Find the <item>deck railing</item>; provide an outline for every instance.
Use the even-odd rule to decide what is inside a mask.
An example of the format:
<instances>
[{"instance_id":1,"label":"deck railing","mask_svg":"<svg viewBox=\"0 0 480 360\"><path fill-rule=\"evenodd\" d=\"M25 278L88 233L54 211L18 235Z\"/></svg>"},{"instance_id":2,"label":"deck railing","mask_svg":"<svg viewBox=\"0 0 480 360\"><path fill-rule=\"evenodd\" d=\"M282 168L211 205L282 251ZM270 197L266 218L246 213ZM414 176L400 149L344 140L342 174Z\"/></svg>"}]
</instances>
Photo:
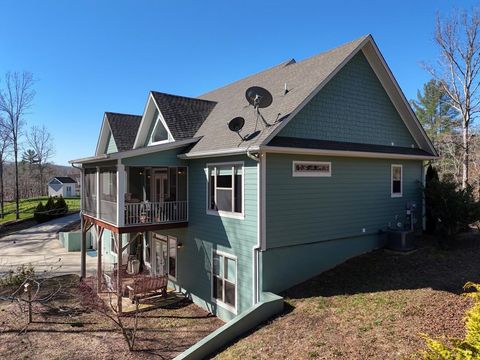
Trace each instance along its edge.
<instances>
[{"instance_id":1,"label":"deck railing","mask_svg":"<svg viewBox=\"0 0 480 360\"><path fill-rule=\"evenodd\" d=\"M188 201L167 201L165 202L149 202L127 203L125 205L125 226L148 224L175 223L188 221Z\"/></svg>"}]
</instances>

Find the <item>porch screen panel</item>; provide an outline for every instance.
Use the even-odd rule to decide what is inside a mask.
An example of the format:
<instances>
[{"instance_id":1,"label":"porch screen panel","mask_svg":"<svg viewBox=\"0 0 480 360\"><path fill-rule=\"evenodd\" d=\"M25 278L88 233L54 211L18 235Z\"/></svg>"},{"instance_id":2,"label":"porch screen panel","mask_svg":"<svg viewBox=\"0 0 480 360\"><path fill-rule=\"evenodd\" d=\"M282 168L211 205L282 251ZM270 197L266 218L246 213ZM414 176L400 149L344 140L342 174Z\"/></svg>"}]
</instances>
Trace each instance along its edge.
<instances>
[{"instance_id":1,"label":"porch screen panel","mask_svg":"<svg viewBox=\"0 0 480 360\"><path fill-rule=\"evenodd\" d=\"M96 217L96 202L97 198L96 179L96 169L85 169L84 182L83 187L84 185L83 203L84 209L83 209L85 213Z\"/></svg>"},{"instance_id":2,"label":"porch screen panel","mask_svg":"<svg viewBox=\"0 0 480 360\"><path fill-rule=\"evenodd\" d=\"M116 208L117 198L117 177L116 168L102 168L100 171L100 218L113 223L117 222L116 214L117 214Z\"/></svg>"}]
</instances>

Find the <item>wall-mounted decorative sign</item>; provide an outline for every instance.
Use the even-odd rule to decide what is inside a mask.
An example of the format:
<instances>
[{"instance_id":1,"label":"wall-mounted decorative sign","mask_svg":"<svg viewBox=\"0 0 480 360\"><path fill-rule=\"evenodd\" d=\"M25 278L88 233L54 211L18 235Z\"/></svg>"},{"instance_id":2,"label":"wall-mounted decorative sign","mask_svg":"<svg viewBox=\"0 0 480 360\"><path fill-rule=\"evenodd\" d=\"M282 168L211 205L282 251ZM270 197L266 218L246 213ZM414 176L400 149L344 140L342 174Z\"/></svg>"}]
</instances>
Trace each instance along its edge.
<instances>
[{"instance_id":1,"label":"wall-mounted decorative sign","mask_svg":"<svg viewBox=\"0 0 480 360\"><path fill-rule=\"evenodd\" d=\"M293 161L293 171L292 175L295 177L331 177L331 162L305 161Z\"/></svg>"}]
</instances>

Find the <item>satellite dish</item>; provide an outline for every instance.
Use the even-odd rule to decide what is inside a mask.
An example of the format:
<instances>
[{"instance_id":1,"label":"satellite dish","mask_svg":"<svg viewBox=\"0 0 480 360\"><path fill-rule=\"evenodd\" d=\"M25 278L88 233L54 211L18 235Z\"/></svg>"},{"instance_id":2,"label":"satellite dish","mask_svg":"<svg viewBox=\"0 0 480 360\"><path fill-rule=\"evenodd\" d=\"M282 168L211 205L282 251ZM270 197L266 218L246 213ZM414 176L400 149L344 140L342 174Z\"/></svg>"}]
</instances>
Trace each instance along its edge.
<instances>
[{"instance_id":1,"label":"satellite dish","mask_svg":"<svg viewBox=\"0 0 480 360\"><path fill-rule=\"evenodd\" d=\"M234 132L236 132L238 133L243 127L245 123L245 119L242 117L237 117L233 119L228 123L228 125L229 129Z\"/></svg>"},{"instance_id":2,"label":"satellite dish","mask_svg":"<svg viewBox=\"0 0 480 360\"><path fill-rule=\"evenodd\" d=\"M246 98L250 105L254 106L254 108L265 108L271 105L273 101L273 96L269 91L264 88L258 86L254 86L247 89L245 94Z\"/></svg>"},{"instance_id":3,"label":"satellite dish","mask_svg":"<svg viewBox=\"0 0 480 360\"><path fill-rule=\"evenodd\" d=\"M236 132L242 140L243 142L244 138L239 133L243 127L245 123L245 119L242 117L236 117L229 121L228 125L229 129L233 132Z\"/></svg>"}]
</instances>

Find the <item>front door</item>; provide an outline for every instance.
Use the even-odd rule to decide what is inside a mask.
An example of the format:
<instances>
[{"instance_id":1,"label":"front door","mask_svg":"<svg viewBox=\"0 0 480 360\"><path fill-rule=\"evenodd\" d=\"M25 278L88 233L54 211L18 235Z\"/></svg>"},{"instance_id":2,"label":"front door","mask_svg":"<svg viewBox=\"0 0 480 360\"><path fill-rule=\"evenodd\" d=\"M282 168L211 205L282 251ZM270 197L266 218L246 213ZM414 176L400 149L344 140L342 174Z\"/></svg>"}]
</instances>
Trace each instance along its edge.
<instances>
[{"instance_id":1,"label":"front door","mask_svg":"<svg viewBox=\"0 0 480 360\"><path fill-rule=\"evenodd\" d=\"M153 183L152 190L153 192L152 197L152 201L162 203L167 199L168 195L168 179L166 171L155 171L153 175Z\"/></svg>"}]
</instances>

